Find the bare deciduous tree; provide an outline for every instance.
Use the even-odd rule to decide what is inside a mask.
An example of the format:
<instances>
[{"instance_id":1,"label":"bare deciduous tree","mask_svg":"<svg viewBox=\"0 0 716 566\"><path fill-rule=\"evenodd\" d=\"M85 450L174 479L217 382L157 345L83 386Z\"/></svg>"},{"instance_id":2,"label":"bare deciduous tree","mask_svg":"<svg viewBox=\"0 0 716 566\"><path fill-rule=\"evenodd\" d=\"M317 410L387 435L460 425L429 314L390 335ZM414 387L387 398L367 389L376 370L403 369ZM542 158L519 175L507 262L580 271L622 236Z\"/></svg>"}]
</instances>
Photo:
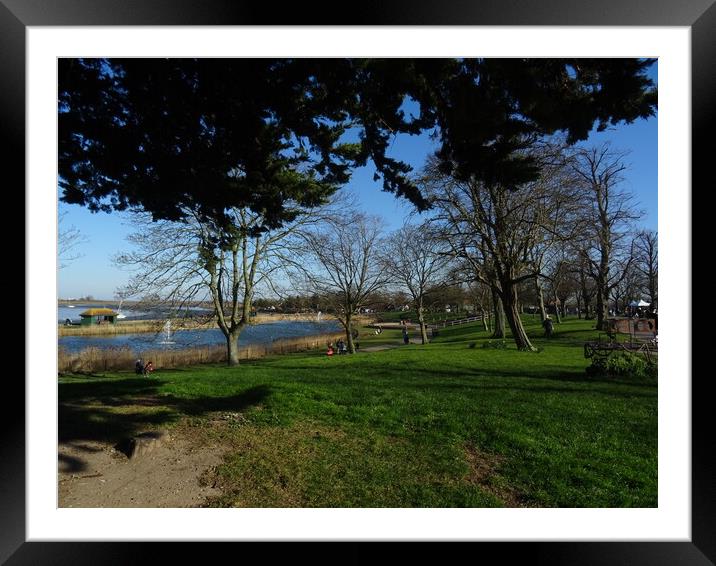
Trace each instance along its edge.
<instances>
[{"instance_id":1,"label":"bare deciduous tree","mask_svg":"<svg viewBox=\"0 0 716 566\"><path fill-rule=\"evenodd\" d=\"M434 162L428 164L423 183L437 211L436 220L442 227L444 236L451 246L454 254L471 263L479 280L491 286L501 300L507 321L519 350L534 350L522 324L518 294L518 284L542 274L536 268L532 255L537 244L558 236L559 232L566 223L563 218L573 216L575 204L572 194L573 184L561 146L545 145L534 149L534 156L540 160L545 175L533 183L520 187L489 186L481 182L474 181L462 182L444 175Z\"/></svg>"},{"instance_id":2,"label":"bare deciduous tree","mask_svg":"<svg viewBox=\"0 0 716 566\"><path fill-rule=\"evenodd\" d=\"M135 272L132 280L122 292L123 296L149 296L156 303L180 310L199 303L213 304L213 316L226 339L228 365L239 364L239 336L251 320L252 300L258 287L272 285L272 277L294 259L290 255L291 243L301 229L315 220L304 210L296 210L296 220L274 230L265 229L262 215L245 209L233 209L229 214L233 225L220 227L195 215L187 214L184 220L175 222L165 221L152 222L148 214L137 215L135 222L139 229L128 238L136 249L116 256L116 263Z\"/></svg>"},{"instance_id":3,"label":"bare deciduous tree","mask_svg":"<svg viewBox=\"0 0 716 566\"><path fill-rule=\"evenodd\" d=\"M58 221L58 258L59 268L62 269L68 266L70 262L74 261L83 255L77 252L77 247L88 241L88 238L84 235L74 226L63 226L67 214L67 210L59 214Z\"/></svg>"},{"instance_id":4,"label":"bare deciduous tree","mask_svg":"<svg viewBox=\"0 0 716 566\"><path fill-rule=\"evenodd\" d=\"M382 221L377 217L345 211L328 219L320 228L306 231L302 235L304 246L303 262L298 273L309 290L327 299L345 331L348 351L355 354L354 330L352 326L353 317L366 305L369 298L386 285L387 276L380 262L381 252Z\"/></svg>"},{"instance_id":5,"label":"bare deciduous tree","mask_svg":"<svg viewBox=\"0 0 716 566\"><path fill-rule=\"evenodd\" d=\"M632 259L626 240L631 223L641 217L641 213L635 207L632 195L620 188L623 172L627 167L624 160L627 154L612 149L608 143L597 147L575 151L574 171L580 180L585 224L587 231L582 250L585 268L595 282L596 292L596 304L597 328L602 329L607 315L609 299L612 290L626 275Z\"/></svg>"},{"instance_id":6,"label":"bare deciduous tree","mask_svg":"<svg viewBox=\"0 0 716 566\"><path fill-rule=\"evenodd\" d=\"M645 230L639 232L634 241L636 261L635 264L636 269L642 274L645 280L645 289L648 294L650 301L652 310L657 309L658 303L658 233L655 231Z\"/></svg>"},{"instance_id":7,"label":"bare deciduous tree","mask_svg":"<svg viewBox=\"0 0 716 566\"><path fill-rule=\"evenodd\" d=\"M641 290L643 287L643 277L636 267L636 262L632 261L626 265L624 275L619 281L611 290L611 297L613 301L614 311L616 313L624 312L631 301L640 299Z\"/></svg>"},{"instance_id":8,"label":"bare deciduous tree","mask_svg":"<svg viewBox=\"0 0 716 566\"><path fill-rule=\"evenodd\" d=\"M431 232L429 223L418 225L407 224L390 235L385 246L385 253L382 259L386 274L391 281L407 291L418 316L422 344L428 343L427 326L425 320L425 296L430 289L439 285L444 277L446 268L450 258L445 253L445 242Z\"/></svg>"},{"instance_id":9,"label":"bare deciduous tree","mask_svg":"<svg viewBox=\"0 0 716 566\"><path fill-rule=\"evenodd\" d=\"M492 296L490 287L478 281L474 280L468 283L467 293L476 312L479 312L483 325L483 329L487 332L491 331L492 321L492 317L490 313Z\"/></svg>"}]
</instances>

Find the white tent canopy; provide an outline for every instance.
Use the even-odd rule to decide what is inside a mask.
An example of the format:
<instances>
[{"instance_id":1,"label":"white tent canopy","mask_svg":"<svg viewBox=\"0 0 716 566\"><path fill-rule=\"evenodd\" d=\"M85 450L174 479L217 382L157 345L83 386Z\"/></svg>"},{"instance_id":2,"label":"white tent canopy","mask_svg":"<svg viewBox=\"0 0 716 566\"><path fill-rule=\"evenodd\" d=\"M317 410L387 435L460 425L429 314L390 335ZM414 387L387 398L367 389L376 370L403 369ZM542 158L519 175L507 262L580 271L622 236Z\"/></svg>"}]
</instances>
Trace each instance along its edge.
<instances>
[{"instance_id":1,"label":"white tent canopy","mask_svg":"<svg viewBox=\"0 0 716 566\"><path fill-rule=\"evenodd\" d=\"M629 303L630 308L631 307L645 307L650 306L650 302L649 304L641 299L638 301L633 301Z\"/></svg>"}]
</instances>

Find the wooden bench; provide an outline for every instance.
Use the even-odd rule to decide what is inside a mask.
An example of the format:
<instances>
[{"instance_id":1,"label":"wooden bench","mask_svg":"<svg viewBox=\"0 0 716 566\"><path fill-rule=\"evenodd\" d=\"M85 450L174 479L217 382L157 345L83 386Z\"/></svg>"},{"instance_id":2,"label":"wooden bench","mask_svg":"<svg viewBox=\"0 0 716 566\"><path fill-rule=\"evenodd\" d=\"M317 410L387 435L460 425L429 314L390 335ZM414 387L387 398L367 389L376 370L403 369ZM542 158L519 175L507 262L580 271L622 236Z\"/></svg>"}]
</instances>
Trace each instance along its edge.
<instances>
[{"instance_id":1,"label":"wooden bench","mask_svg":"<svg viewBox=\"0 0 716 566\"><path fill-rule=\"evenodd\" d=\"M627 342L607 341L609 342L598 341L586 342L584 345L584 357L588 359L592 358L605 361L610 356L616 352L621 352L625 351L643 355L650 363L658 354L658 341L650 341Z\"/></svg>"},{"instance_id":2,"label":"wooden bench","mask_svg":"<svg viewBox=\"0 0 716 566\"><path fill-rule=\"evenodd\" d=\"M607 341L600 340L587 342L584 345L584 357L606 362L613 353L625 351L643 355L648 362L652 362L658 354L658 344L657 321L653 319L608 319L606 333ZM628 340L619 341L619 335L628 336Z\"/></svg>"}]
</instances>

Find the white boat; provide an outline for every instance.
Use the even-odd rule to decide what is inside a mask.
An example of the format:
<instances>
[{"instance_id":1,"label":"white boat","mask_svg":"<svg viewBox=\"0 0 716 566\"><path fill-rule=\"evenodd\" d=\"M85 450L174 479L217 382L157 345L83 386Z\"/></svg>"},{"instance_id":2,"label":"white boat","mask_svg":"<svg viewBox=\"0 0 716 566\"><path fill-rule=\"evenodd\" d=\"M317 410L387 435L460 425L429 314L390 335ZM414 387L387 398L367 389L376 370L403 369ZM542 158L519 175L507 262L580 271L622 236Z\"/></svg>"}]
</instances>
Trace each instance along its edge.
<instances>
[{"instance_id":1,"label":"white boat","mask_svg":"<svg viewBox=\"0 0 716 566\"><path fill-rule=\"evenodd\" d=\"M75 305L67 305L68 308L75 308Z\"/></svg>"}]
</instances>

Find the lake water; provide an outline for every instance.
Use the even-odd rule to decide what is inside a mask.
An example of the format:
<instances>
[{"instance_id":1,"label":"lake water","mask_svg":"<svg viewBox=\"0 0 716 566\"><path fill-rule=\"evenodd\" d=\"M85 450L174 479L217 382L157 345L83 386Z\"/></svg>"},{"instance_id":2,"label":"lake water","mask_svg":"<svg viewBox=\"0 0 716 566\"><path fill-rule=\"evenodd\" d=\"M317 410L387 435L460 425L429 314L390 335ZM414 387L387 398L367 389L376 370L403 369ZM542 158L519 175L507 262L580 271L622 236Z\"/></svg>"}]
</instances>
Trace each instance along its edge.
<instances>
[{"instance_id":1,"label":"lake water","mask_svg":"<svg viewBox=\"0 0 716 566\"><path fill-rule=\"evenodd\" d=\"M70 352L75 352L91 347L108 349L121 348L129 348L139 356L146 350L167 349L177 349L226 344L225 337L218 328L200 330L181 330L170 333L170 343L167 343L166 332L150 333L121 334L109 336L59 336L58 346ZM245 328L239 339L240 345L257 344L267 344L282 338L290 338L338 332L342 329L337 321L314 322L300 321L279 321L270 323L252 325Z\"/></svg>"}]
</instances>

